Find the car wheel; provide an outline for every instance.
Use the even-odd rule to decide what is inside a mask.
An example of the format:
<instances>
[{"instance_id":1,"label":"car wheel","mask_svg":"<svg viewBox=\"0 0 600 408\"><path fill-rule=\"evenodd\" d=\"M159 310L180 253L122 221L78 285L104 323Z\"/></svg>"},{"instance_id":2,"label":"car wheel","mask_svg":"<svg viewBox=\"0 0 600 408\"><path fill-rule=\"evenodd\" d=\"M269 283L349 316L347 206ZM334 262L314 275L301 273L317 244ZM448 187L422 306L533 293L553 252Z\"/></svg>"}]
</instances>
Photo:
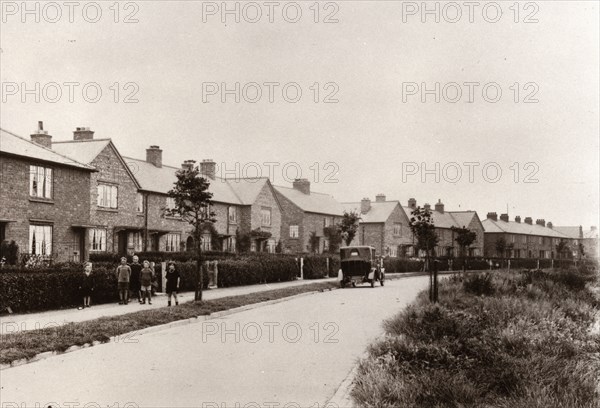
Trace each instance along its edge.
<instances>
[{"instance_id":1,"label":"car wheel","mask_svg":"<svg viewBox=\"0 0 600 408\"><path fill-rule=\"evenodd\" d=\"M354 287L356 287L356 282L352 281L352 287L356 288Z\"/></svg>"},{"instance_id":2,"label":"car wheel","mask_svg":"<svg viewBox=\"0 0 600 408\"><path fill-rule=\"evenodd\" d=\"M345 286L345 282L344 281L340 281L340 288L342 288L342 290Z\"/></svg>"}]
</instances>

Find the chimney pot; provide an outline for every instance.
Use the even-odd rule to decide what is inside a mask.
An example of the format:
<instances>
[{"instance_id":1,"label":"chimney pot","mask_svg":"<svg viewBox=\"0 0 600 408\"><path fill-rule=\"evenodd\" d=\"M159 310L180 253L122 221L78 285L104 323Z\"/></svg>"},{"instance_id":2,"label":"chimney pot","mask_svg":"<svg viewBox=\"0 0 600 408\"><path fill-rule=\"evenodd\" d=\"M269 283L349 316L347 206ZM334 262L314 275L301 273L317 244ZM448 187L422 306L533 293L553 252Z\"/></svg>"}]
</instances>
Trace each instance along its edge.
<instances>
[{"instance_id":1,"label":"chimney pot","mask_svg":"<svg viewBox=\"0 0 600 408\"><path fill-rule=\"evenodd\" d=\"M370 210L371 206L371 202L369 198L363 198L361 201L361 213L364 214L365 214Z\"/></svg>"},{"instance_id":2,"label":"chimney pot","mask_svg":"<svg viewBox=\"0 0 600 408\"><path fill-rule=\"evenodd\" d=\"M200 172L201 176L209 179L214 180L216 175L216 163L211 159L203 159L201 163L200 164Z\"/></svg>"},{"instance_id":3,"label":"chimney pot","mask_svg":"<svg viewBox=\"0 0 600 408\"><path fill-rule=\"evenodd\" d=\"M515 222L520 223L521 223L521 218L520 216L516 216L515 218Z\"/></svg>"},{"instance_id":4,"label":"chimney pot","mask_svg":"<svg viewBox=\"0 0 600 408\"><path fill-rule=\"evenodd\" d=\"M303 193L303 194L310 195L310 182L307 178L303 178L301 179L295 179L293 182L293 188Z\"/></svg>"},{"instance_id":5,"label":"chimney pot","mask_svg":"<svg viewBox=\"0 0 600 408\"><path fill-rule=\"evenodd\" d=\"M181 166L183 170L191 170L194 168L195 160L185 160L182 164L182 166Z\"/></svg>"},{"instance_id":6,"label":"chimney pot","mask_svg":"<svg viewBox=\"0 0 600 408\"><path fill-rule=\"evenodd\" d=\"M536 224L541 226L545 227L546 224L544 219L537 219L536 222Z\"/></svg>"},{"instance_id":7,"label":"chimney pot","mask_svg":"<svg viewBox=\"0 0 600 408\"><path fill-rule=\"evenodd\" d=\"M437 212L444 213L444 205L441 201L441 199L438 199L438 201L435 205L435 211Z\"/></svg>"},{"instance_id":8,"label":"chimney pot","mask_svg":"<svg viewBox=\"0 0 600 408\"><path fill-rule=\"evenodd\" d=\"M552 222L548 222L546 226L551 229L553 228L553 226Z\"/></svg>"},{"instance_id":9,"label":"chimney pot","mask_svg":"<svg viewBox=\"0 0 600 408\"><path fill-rule=\"evenodd\" d=\"M509 222L509 218L508 214L504 213L500 215L500 220L505 222Z\"/></svg>"},{"instance_id":10,"label":"chimney pot","mask_svg":"<svg viewBox=\"0 0 600 408\"><path fill-rule=\"evenodd\" d=\"M412 198L411 197L408 201L408 207L413 208L411 209L416 209L417 203L416 199Z\"/></svg>"},{"instance_id":11,"label":"chimney pot","mask_svg":"<svg viewBox=\"0 0 600 408\"><path fill-rule=\"evenodd\" d=\"M152 164L156 167L161 168L162 166L162 151L159 146L153 145L146 149L146 161Z\"/></svg>"},{"instance_id":12,"label":"chimney pot","mask_svg":"<svg viewBox=\"0 0 600 408\"><path fill-rule=\"evenodd\" d=\"M386 200L386 195L382 193L381 193L376 196L376 202L385 202Z\"/></svg>"},{"instance_id":13,"label":"chimney pot","mask_svg":"<svg viewBox=\"0 0 600 408\"><path fill-rule=\"evenodd\" d=\"M429 203L425 203L424 205L424 209L430 211L431 207Z\"/></svg>"},{"instance_id":14,"label":"chimney pot","mask_svg":"<svg viewBox=\"0 0 600 408\"><path fill-rule=\"evenodd\" d=\"M494 220L492 221L496 221L498 220L497 213L495 212L488 212L487 217L487 219Z\"/></svg>"},{"instance_id":15,"label":"chimney pot","mask_svg":"<svg viewBox=\"0 0 600 408\"><path fill-rule=\"evenodd\" d=\"M52 137L47 131L43 130L43 122L38 120L38 129L31 134L30 138L32 142L49 149L51 149L52 145Z\"/></svg>"},{"instance_id":16,"label":"chimney pot","mask_svg":"<svg viewBox=\"0 0 600 408\"><path fill-rule=\"evenodd\" d=\"M533 223L533 221L531 217L526 217L524 220L524 222L530 225L534 224Z\"/></svg>"},{"instance_id":17,"label":"chimney pot","mask_svg":"<svg viewBox=\"0 0 600 408\"><path fill-rule=\"evenodd\" d=\"M88 127L76 127L76 129L73 133L74 139L75 141L92 140L93 140L94 131L90 130L90 128Z\"/></svg>"}]
</instances>

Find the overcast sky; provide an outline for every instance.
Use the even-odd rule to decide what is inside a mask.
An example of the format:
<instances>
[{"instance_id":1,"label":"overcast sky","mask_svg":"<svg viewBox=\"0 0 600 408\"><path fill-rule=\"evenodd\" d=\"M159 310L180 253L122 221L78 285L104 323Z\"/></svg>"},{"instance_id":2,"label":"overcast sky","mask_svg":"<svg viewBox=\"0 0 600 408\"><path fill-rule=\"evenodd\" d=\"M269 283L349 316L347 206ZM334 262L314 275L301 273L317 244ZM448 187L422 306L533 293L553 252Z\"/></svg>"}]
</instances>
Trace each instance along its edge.
<instances>
[{"instance_id":1,"label":"overcast sky","mask_svg":"<svg viewBox=\"0 0 600 408\"><path fill-rule=\"evenodd\" d=\"M495 23L497 7L480 1L470 19L468 6L458 1L462 17L455 23L457 8L441 1L439 24L431 14L423 24L419 2L372 1L302 2L280 2L268 16L269 4L227 2L230 8L240 7L240 23L231 15L221 16L221 2L166 1L98 2L102 15L95 24L96 5L80 1L70 20L69 8L60 1L62 16L44 2L27 2L34 14L22 14L22 2L2 2L0 73L2 84L1 127L28 137L41 119L54 140L70 139L75 126L90 126L98 138L111 138L123 155L144 158L148 145L161 145L165 163L177 166L186 159L212 159L233 171L239 162L239 174L257 175L256 162L265 176L270 172L266 162L280 163L271 176L275 185L290 185L286 180L296 176L296 162L304 177L312 179L312 190L331 194L341 201L355 201L381 193L405 203L412 196L421 204L441 199L449 210L477 210L483 220L489 210L527 217L542 218L557 225L597 225L599 196L599 16L598 1L544 1L520 3L517 24L513 2L498 2L503 15ZM239 104L232 93L221 102L221 83L231 90L240 82ZM432 91L439 82L439 104L431 93L421 102L422 82ZM68 82L79 83L70 103ZM434 172L421 179L421 163ZM89 102L82 95L83 84L98 83L87 88ZM269 86L274 81L274 102L269 102ZM303 94L298 102L291 103L299 86ZM476 83L471 104L468 85L464 83ZM243 86L253 82L259 84L263 95L256 96L256 86ZM458 83L463 96L455 103L457 86L448 83ZM39 102L35 103L35 83L40 83ZM101 89L102 97L94 104L95 87ZM503 91L499 101L492 103L497 89ZM436 162L439 166L439 183L435 179ZM39 8L39 22L35 22L35 7ZM125 99L137 99L137 103L123 103ZM205 83L218 83L217 90ZM257 4L263 17L257 18Z\"/></svg>"}]
</instances>

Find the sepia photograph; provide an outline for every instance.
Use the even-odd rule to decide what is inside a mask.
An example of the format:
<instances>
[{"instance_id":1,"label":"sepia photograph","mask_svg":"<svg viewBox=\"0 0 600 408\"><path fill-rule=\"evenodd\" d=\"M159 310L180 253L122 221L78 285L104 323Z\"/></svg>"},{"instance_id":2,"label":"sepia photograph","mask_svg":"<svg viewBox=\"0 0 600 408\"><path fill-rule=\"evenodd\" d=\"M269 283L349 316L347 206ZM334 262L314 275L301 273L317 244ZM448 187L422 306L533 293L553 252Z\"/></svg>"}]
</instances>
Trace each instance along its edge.
<instances>
[{"instance_id":1,"label":"sepia photograph","mask_svg":"<svg viewBox=\"0 0 600 408\"><path fill-rule=\"evenodd\" d=\"M600 408L600 287L598 231L600 211L600 0L405 1L401 0L0 0L0 408Z\"/></svg>"}]
</instances>

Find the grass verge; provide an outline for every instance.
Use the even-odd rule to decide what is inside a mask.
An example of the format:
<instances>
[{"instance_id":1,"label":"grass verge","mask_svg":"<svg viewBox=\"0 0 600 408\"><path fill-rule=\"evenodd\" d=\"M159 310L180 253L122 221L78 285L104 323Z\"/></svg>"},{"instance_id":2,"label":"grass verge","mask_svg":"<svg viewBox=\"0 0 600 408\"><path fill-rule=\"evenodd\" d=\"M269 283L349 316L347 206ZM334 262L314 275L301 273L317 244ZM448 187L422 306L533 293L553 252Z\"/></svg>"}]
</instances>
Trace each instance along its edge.
<instances>
[{"instance_id":1,"label":"grass verge","mask_svg":"<svg viewBox=\"0 0 600 408\"><path fill-rule=\"evenodd\" d=\"M368 357L360 361L351 395L360 407L421 407L580 408L600 408L598 389L600 377L600 335L591 329L599 314L598 278L595 272L573 268L568 270L503 272L462 276L456 275L444 280L440 286L440 303L432 306L423 292L414 304L383 324L387 335L368 348Z\"/></svg>"},{"instance_id":2,"label":"grass verge","mask_svg":"<svg viewBox=\"0 0 600 408\"><path fill-rule=\"evenodd\" d=\"M0 364L8 364L19 359L30 359L38 354L49 351L63 352L72 346L81 346L98 342L108 342L110 338L150 327L177 321L257 303L284 298L308 292L323 290L328 290L333 287L337 287L337 282L323 282L299 286L210 300L199 303L190 302L174 307L166 307L116 316L106 317L84 322L72 323L56 327L0 335Z\"/></svg>"}]
</instances>

